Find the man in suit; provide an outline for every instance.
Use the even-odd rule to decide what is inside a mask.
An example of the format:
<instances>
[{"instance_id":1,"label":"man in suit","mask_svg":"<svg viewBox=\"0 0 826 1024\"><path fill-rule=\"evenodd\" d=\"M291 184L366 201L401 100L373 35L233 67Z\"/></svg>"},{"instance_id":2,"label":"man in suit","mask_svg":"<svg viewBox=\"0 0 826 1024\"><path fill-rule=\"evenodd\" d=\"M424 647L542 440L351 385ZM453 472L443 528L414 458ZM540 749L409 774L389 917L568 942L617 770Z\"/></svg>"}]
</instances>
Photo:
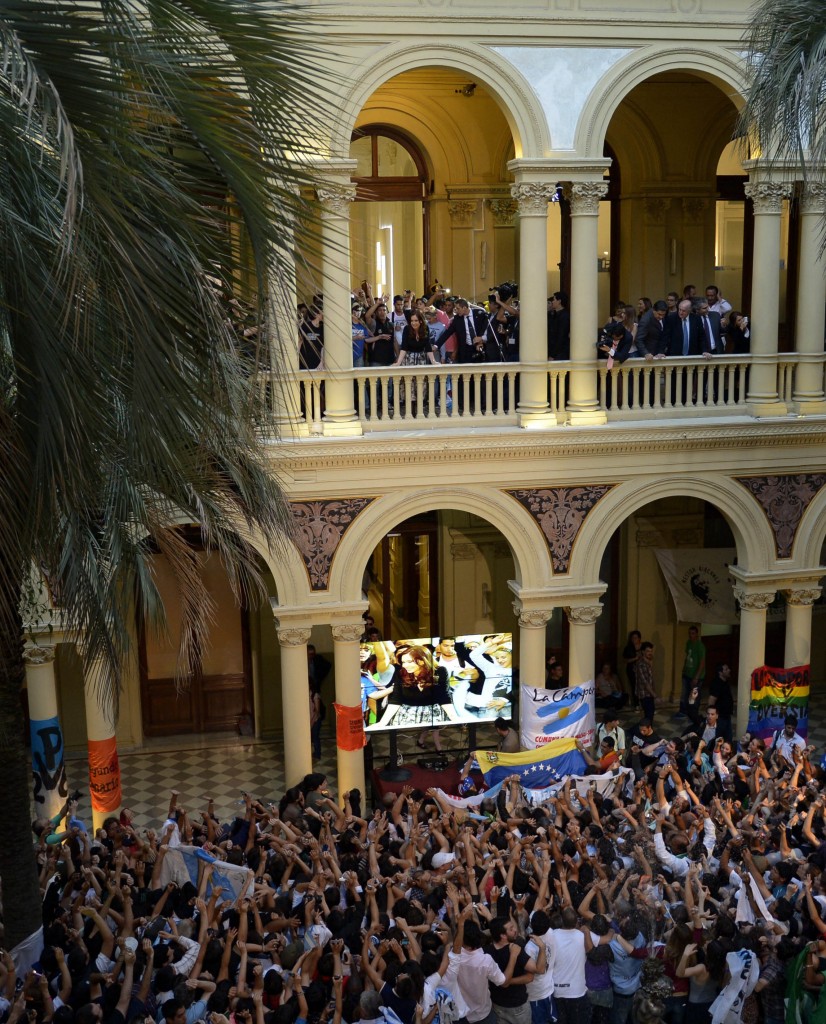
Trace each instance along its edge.
<instances>
[{"instance_id":1,"label":"man in suit","mask_svg":"<svg viewBox=\"0 0 826 1024\"><path fill-rule=\"evenodd\" d=\"M454 346L446 344L455 338L455 348L451 361L459 363L482 362L485 354L488 318L483 310L471 309L467 300L463 298L455 299L455 314L439 341L449 354Z\"/></svg>"},{"instance_id":2,"label":"man in suit","mask_svg":"<svg viewBox=\"0 0 826 1024\"><path fill-rule=\"evenodd\" d=\"M692 314L692 301L684 298L679 304L677 313L668 314L665 323L665 335L666 351L668 356L678 357L700 356L703 350L701 335L701 328L698 317Z\"/></svg>"},{"instance_id":3,"label":"man in suit","mask_svg":"<svg viewBox=\"0 0 826 1024\"><path fill-rule=\"evenodd\" d=\"M651 309L644 313L638 323L636 335L636 347L639 354L649 361L657 356L666 354L665 335L665 320L668 308L665 300L656 300Z\"/></svg>"},{"instance_id":4,"label":"man in suit","mask_svg":"<svg viewBox=\"0 0 826 1024\"><path fill-rule=\"evenodd\" d=\"M570 356L570 313L568 308L569 300L567 294L563 292L554 292L549 301L550 309L548 315L548 359L553 360L568 360Z\"/></svg>"},{"instance_id":5,"label":"man in suit","mask_svg":"<svg viewBox=\"0 0 826 1024\"><path fill-rule=\"evenodd\" d=\"M722 336L721 315L717 312L710 310L708 299L702 298L697 300L695 312L700 324L701 350L704 357L709 358L715 355L723 355L725 346Z\"/></svg>"}]
</instances>

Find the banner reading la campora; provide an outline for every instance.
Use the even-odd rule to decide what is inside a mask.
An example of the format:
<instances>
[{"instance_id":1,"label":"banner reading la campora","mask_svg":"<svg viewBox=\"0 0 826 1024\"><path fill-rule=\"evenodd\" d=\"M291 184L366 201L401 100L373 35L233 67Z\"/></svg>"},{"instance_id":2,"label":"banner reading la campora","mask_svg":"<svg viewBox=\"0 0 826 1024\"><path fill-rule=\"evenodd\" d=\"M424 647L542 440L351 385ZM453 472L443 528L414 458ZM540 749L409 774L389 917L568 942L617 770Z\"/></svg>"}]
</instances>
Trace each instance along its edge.
<instances>
[{"instance_id":1,"label":"banner reading la campora","mask_svg":"<svg viewBox=\"0 0 826 1024\"><path fill-rule=\"evenodd\" d=\"M578 686L551 690L522 684L520 695L520 740L523 750L535 749L561 737L579 739L587 748L593 743L595 728L595 685L593 680Z\"/></svg>"},{"instance_id":2,"label":"banner reading la campora","mask_svg":"<svg viewBox=\"0 0 826 1024\"><path fill-rule=\"evenodd\" d=\"M786 714L794 714L798 720L796 730L805 740L808 736L808 708L810 689L810 669L808 665L791 668L772 668L764 666L757 669L752 673L751 693L749 712L748 730L752 737L760 738L769 743L776 732L784 727Z\"/></svg>"},{"instance_id":3,"label":"banner reading la campora","mask_svg":"<svg viewBox=\"0 0 826 1024\"><path fill-rule=\"evenodd\" d=\"M673 599L678 620L682 622L692 622L723 625L735 624L739 621L728 567L736 561L736 551L732 549L708 549L678 548L674 549L658 549L654 552Z\"/></svg>"},{"instance_id":4,"label":"banner reading la campora","mask_svg":"<svg viewBox=\"0 0 826 1024\"><path fill-rule=\"evenodd\" d=\"M366 738L364 728L364 720L361 705L352 707L334 703L333 705L336 716L336 730L337 748L346 751L354 751L361 750L366 744Z\"/></svg>"}]
</instances>

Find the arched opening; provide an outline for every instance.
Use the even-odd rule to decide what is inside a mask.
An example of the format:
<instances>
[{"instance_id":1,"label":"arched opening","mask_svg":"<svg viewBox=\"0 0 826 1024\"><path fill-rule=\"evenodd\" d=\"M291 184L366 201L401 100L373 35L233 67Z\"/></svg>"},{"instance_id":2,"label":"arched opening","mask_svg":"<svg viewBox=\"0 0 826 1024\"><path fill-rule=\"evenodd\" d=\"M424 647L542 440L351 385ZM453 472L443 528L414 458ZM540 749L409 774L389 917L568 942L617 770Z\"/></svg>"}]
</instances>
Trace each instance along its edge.
<instances>
[{"instance_id":1,"label":"arched opening","mask_svg":"<svg viewBox=\"0 0 826 1024\"><path fill-rule=\"evenodd\" d=\"M745 175L740 146L732 143L737 114L736 105L722 84L690 71L675 69L654 74L632 87L615 109L605 132L605 153L615 159L610 174L621 179L620 193L612 195L610 252L612 288L619 290L609 298L611 303L621 298L634 304L638 297L663 298L672 290L682 297L684 285L695 284L698 293L720 275L722 294L738 309L747 293L751 266L744 258L743 212Z\"/></svg>"},{"instance_id":2,"label":"arched opening","mask_svg":"<svg viewBox=\"0 0 826 1024\"><path fill-rule=\"evenodd\" d=\"M420 294L437 282L453 293L484 301L491 288L515 275L515 211L509 207L511 178L506 165L516 152L513 135L499 100L483 81L455 68L430 66L407 70L383 82L364 103L352 133L349 154L359 165L353 179L359 191L351 215L351 269L353 282L370 281L375 295L403 293L407 289Z\"/></svg>"}]
</instances>

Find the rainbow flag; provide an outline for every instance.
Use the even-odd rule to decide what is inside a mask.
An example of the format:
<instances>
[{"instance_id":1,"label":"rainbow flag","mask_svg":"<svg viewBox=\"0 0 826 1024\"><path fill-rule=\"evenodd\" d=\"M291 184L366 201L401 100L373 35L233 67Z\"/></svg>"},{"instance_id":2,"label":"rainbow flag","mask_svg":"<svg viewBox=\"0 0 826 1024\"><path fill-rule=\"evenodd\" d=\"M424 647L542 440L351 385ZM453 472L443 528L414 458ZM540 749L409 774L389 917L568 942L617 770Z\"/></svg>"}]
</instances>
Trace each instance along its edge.
<instances>
[{"instance_id":1,"label":"rainbow flag","mask_svg":"<svg viewBox=\"0 0 826 1024\"><path fill-rule=\"evenodd\" d=\"M524 787L534 789L546 788L570 775L582 775L587 765L583 756L576 748L576 740L572 737L564 737L550 742L534 750L528 750L513 754L502 753L497 751L476 751L474 755L489 787L494 786L510 776L518 774Z\"/></svg>"},{"instance_id":2,"label":"rainbow flag","mask_svg":"<svg viewBox=\"0 0 826 1024\"><path fill-rule=\"evenodd\" d=\"M750 735L770 742L777 730L783 728L786 714L795 714L798 719L797 733L807 739L808 725L808 707L810 688L810 669L807 665L791 668L772 668L764 666L755 670L752 674L748 729Z\"/></svg>"}]
</instances>

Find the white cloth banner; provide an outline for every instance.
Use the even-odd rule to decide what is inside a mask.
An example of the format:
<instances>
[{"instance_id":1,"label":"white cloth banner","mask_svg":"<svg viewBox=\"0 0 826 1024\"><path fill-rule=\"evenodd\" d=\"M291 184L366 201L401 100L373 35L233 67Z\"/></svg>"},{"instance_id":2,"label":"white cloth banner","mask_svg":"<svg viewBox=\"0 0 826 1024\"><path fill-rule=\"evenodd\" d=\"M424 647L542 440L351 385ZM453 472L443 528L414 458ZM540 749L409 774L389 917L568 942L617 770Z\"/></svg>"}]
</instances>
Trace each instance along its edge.
<instances>
[{"instance_id":1,"label":"white cloth banner","mask_svg":"<svg viewBox=\"0 0 826 1024\"><path fill-rule=\"evenodd\" d=\"M596 792L604 796L610 796L628 782L633 782L633 771L629 768L621 768L616 771L598 775L582 776L577 775L566 777L549 787L538 789L520 788L525 799L531 806L537 806L554 796L564 785L568 778L572 779L574 787L580 796L585 797L592 784ZM477 808L483 800L495 797L504 784L502 782L490 790L465 798L452 796L439 789L437 791L441 798L452 806L466 809Z\"/></svg>"},{"instance_id":2,"label":"white cloth banner","mask_svg":"<svg viewBox=\"0 0 826 1024\"><path fill-rule=\"evenodd\" d=\"M580 739L585 747L592 747L595 730L595 684L592 680L578 686L555 689L546 689L522 684L520 696L520 742L523 750L536 749L558 738L565 737Z\"/></svg>"},{"instance_id":3,"label":"white cloth banner","mask_svg":"<svg viewBox=\"0 0 826 1024\"><path fill-rule=\"evenodd\" d=\"M736 561L736 551L732 549L706 549L679 548L675 549L656 549L654 553L672 596L679 621L723 625L735 624L739 621L728 567Z\"/></svg>"}]
</instances>

